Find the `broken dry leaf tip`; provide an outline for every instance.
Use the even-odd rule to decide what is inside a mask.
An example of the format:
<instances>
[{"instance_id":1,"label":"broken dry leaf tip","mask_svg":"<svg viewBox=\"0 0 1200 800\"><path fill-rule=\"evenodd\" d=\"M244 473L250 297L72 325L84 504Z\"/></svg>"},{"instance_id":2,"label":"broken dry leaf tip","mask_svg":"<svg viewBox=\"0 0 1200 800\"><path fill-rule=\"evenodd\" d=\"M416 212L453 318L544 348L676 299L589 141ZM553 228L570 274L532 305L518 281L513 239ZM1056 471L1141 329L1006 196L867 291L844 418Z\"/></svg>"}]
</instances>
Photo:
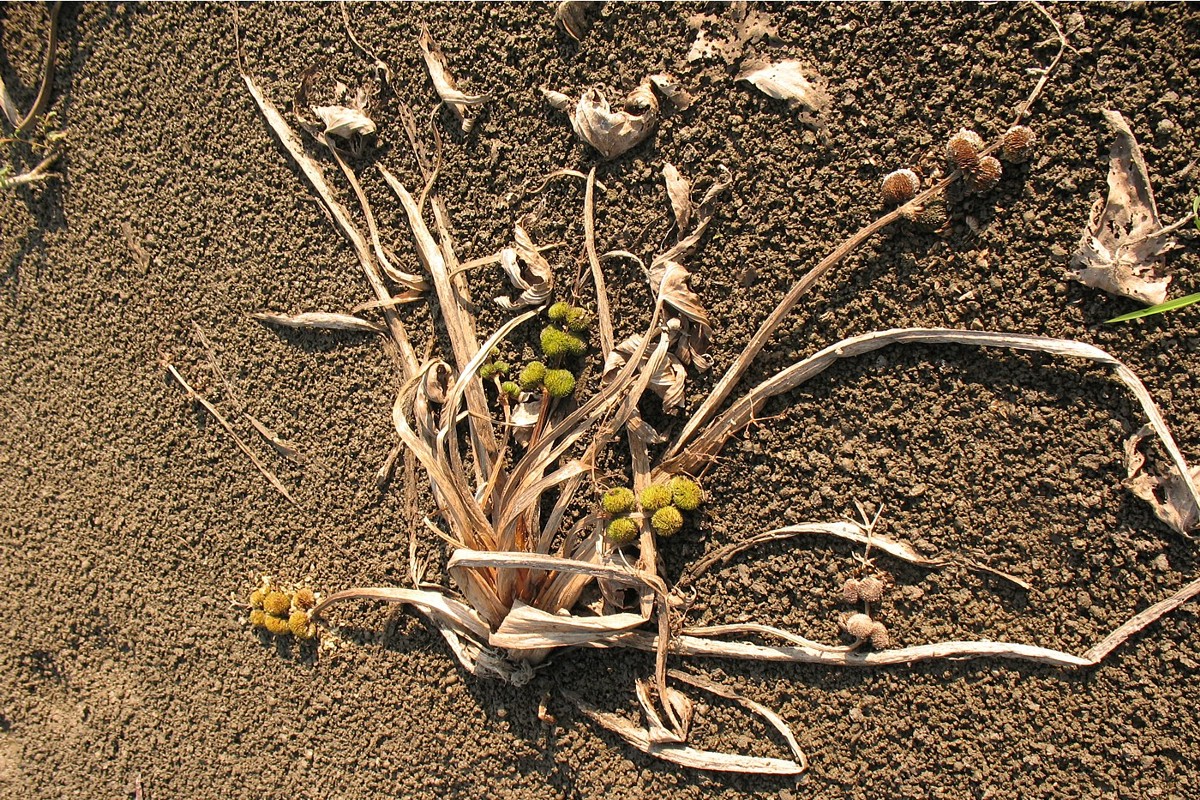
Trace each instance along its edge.
<instances>
[{"instance_id":1,"label":"broken dry leaf tip","mask_svg":"<svg viewBox=\"0 0 1200 800\"><path fill-rule=\"evenodd\" d=\"M874 622L868 615L861 613L856 613L849 616L844 623L844 629L848 634L856 639L862 640L870 637L874 626Z\"/></svg>"},{"instance_id":2,"label":"broken dry leaf tip","mask_svg":"<svg viewBox=\"0 0 1200 800\"><path fill-rule=\"evenodd\" d=\"M606 513L613 516L629 513L635 509L636 499L632 490L625 487L616 487L607 491L602 497L601 505Z\"/></svg>"},{"instance_id":3,"label":"broken dry leaf tip","mask_svg":"<svg viewBox=\"0 0 1200 800\"><path fill-rule=\"evenodd\" d=\"M576 387L576 378L570 371L563 369L546 370L544 381L545 387L550 397L558 399L566 397L573 393Z\"/></svg>"},{"instance_id":4,"label":"broken dry leaf tip","mask_svg":"<svg viewBox=\"0 0 1200 800\"><path fill-rule=\"evenodd\" d=\"M651 519L651 526L657 535L663 537L671 537L680 531L683 525L683 518L681 512L673 506L666 506L655 511Z\"/></svg>"},{"instance_id":5,"label":"broken dry leaf tip","mask_svg":"<svg viewBox=\"0 0 1200 800\"><path fill-rule=\"evenodd\" d=\"M890 637L887 628L880 622L875 622L871 627L869 638L871 644L874 649L878 650L887 649L890 645Z\"/></svg>"},{"instance_id":6,"label":"broken dry leaf tip","mask_svg":"<svg viewBox=\"0 0 1200 800\"><path fill-rule=\"evenodd\" d=\"M545 378L547 371L545 364L539 361L531 361L519 374L518 381L522 389L526 391L533 391L540 388Z\"/></svg>"},{"instance_id":7,"label":"broken dry leaf tip","mask_svg":"<svg viewBox=\"0 0 1200 800\"><path fill-rule=\"evenodd\" d=\"M271 591L266 594L263 603L263 607L266 612L271 615L280 616L287 614L291 606L291 599L284 593L277 591Z\"/></svg>"},{"instance_id":8,"label":"broken dry leaf tip","mask_svg":"<svg viewBox=\"0 0 1200 800\"><path fill-rule=\"evenodd\" d=\"M698 484L686 477L674 477L669 484L672 494L672 504L681 511L695 511L703 501L703 494Z\"/></svg>"},{"instance_id":9,"label":"broken dry leaf tip","mask_svg":"<svg viewBox=\"0 0 1200 800\"><path fill-rule=\"evenodd\" d=\"M1003 136L1001 151L1004 159L1012 163L1022 163L1028 160L1035 149L1036 143L1036 137L1032 129L1023 125L1018 125L1010 128Z\"/></svg>"},{"instance_id":10,"label":"broken dry leaf tip","mask_svg":"<svg viewBox=\"0 0 1200 800\"><path fill-rule=\"evenodd\" d=\"M916 196L920 188L920 178L911 169L898 169L885 176L881 185L881 195L884 205L896 205L907 202Z\"/></svg>"},{"instance_id":11,"label":"broken dry leaf tip","mask_svg":"<svg viewBox=\"0 0 1200 800\"><path fill-rule=\"evenodd\" d=\"M606 527L605 534L609 541L618 546L628 544L637 538L639 530L637 523L629 517L621 517L611 520Z\"/></svg>"},{"instance_id":12,"label":"broken dry leaf tip","mask_svg":"<svg viewBox=\"0 0 1200 800\"><path fill-rule=\"evenodd\" d=\"M671 505L673 498L673 492L667 484L657 484L645 488L641 493L639 498L641 506L645 512L655 512Z\"/></svg>"},{"instance_id":13,"label":"broken dry leaf tip","mask_svg":"<svg viewBox=\"0 0 1200 800\"><path fill-rule=\"evenodd\" d=\"M984 148L984 142L977 132L963 128L951 137L947 145L947 160L954 168L965 171L973 167L978 160L980 151Z\"/></svg>"}]
</instances>

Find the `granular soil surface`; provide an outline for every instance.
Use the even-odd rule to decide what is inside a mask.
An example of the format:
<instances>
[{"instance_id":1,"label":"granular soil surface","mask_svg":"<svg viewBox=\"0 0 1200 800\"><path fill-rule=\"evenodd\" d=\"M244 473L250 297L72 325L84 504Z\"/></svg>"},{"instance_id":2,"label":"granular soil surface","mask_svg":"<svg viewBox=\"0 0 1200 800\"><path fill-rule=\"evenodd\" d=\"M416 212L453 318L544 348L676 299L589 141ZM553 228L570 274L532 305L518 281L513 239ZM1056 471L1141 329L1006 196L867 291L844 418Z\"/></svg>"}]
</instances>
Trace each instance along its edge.
<instances>
[{"instance_id":1,"label":"granular soil surface","mask_svg":"<svg viewBox=\"0 0 1200 800\"><path fill-rule=\"evenodd\" d=\"M467 675L421 619L374 602L338 608L341 644L318 652L275 644L251 631L240 601L264 572L329 593L353 585L406 585L409 545L398 480L381 491L373 478L393 444L390 411L398 377L379 340L350 333L276 333L251 320L252 312L346 311L370 297L356 260L257 111L239 75L231 7L217 4L79 4L63 9L52 106L70 136L61 182L0 194L0 796L105 798L618 797L1195 797L1200 794L1198 606L1190 602L1120 648L1099 667L1074 671L993 659L861 670L707 660L687 664L775 709L792 725L813 766L798 780L692 772L640 754L586 719L558 690L634 717L633 679L653 670L649 655L620 651L562 652L521 689ZM551 259L569 277L582 259L581 182L564 178L540 196L528 191L553 169L598 170L598 247L654 255L671 230L660 167L668 160L696 180L728 167L735 180L702 250L687 263L715 322L714 369L688 384L693 408L794 280L878 213L877 182L898 166L938 166L946 138L964 125L995 137L1056 52L1053 31L1031 5L852 4L768 6L779 42L748 44L745 57L798 58L825 79L832 100L818 132L784 104L735 81L737 63L688 59L693 13L714 13L716 34L730 32L729 7L610 3L580 45L555 30L551 5L354 5L357 35L395 70L395 94L380 95L378 146L353 160L400 263L415 263L402 212L372 163L421 184L396 111L408 102L423 122L436 99L415 43L421 23L439 40L463 89L496 95L467 137L445 111L433 115L446 140L439 191L450 211L461 259L496 253L527 213L537 241L567 242ZM1033 584L1029 592L956 568L927 571L889 563L898 585L881 611L897 646L960 638L1002 639L1082 652L1132 614L1198 577L1196 550L1122 487L1121 442L1143 422L1138 405L1108 370L1071 360L952 346L905 346L844 362L770 405L703 478L710 497L701 520L661 548L668 580L704 553L774 525L855 515L855 500L883 511L879 529L926 552L968 552ZM752 382L843 337L901 325L991 329L1080 339L1111 351L1144 378L1189 460L1200 461L1200 317L1193 308L1123 326L1098 323L1136 307L1064 277L1081 229L1107 184L1106 107L1124 112L1142 144L1165 221L1184 215L1196 190L1200 13L1185 4L1052 5L1073 46L1030 115L1041 149L986 197L951 197L951 227L940 234L900 225L871 240L801 302L751 371ZM823 641L838 641L839 586L855 565L850 546L792 542L759 547L699 581L691 622L769 621ZM337 5L249 5L239 9L248 70L285 110L310 64L358 85L373 71L346 39ZM663 118L654 137L610 163L582 145L537 89L577 92L599 83L624 91L661 69L676 75L696 102ZM308 456L300 466L263 452L299 506L275 493L215 422L164 375L168 361L231 415L233 410L191 333L198 322L250 409ZM3 6L0 71L23 109L35 96L48 22L37 4ZM705 701L693 737L703 747L776 755L781 742L731 704ZM650 309L644 277L630 260L607 261L621 336L643 329ZM1173 296L1198 290L1196 231L1181 229ZM503 290L496 269L471 277L477 298ZM413 330L429 329L424 303L403 308ZM502 318L483 302L481 330Z\"/></svg>"}]
</instances>

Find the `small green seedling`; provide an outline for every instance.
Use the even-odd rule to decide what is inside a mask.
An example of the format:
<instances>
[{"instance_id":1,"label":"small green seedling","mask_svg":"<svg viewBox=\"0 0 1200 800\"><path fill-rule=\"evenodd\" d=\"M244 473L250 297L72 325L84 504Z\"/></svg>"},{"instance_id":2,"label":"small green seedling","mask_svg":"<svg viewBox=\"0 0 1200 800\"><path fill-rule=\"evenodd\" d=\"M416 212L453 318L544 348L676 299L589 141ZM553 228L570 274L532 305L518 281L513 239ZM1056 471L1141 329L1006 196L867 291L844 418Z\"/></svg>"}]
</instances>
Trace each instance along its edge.
<instances>
[{"instance_id":1,"label":"small green seedling","mask_svg":"<svg viewBox=\"0 0 1200 800\"><path fill-rule=\"evenodd\" d=\"M1189 295L1115 317L1105 321L1105 324L1123 322L1172 311L1200 302L1200 293L1194 293Z\"/></svg>"}]
</instances>

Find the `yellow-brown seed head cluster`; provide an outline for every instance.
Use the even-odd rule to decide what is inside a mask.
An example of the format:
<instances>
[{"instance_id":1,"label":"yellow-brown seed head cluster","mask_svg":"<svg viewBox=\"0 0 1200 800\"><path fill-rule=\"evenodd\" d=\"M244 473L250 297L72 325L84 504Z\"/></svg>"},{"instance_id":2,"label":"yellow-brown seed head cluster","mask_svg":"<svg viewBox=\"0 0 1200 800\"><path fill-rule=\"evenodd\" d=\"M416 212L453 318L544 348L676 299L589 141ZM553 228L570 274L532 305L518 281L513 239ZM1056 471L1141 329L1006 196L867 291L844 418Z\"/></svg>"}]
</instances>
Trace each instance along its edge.
<instances>
[{"instance_id":1,"label":"yellow-brown seed head cluster","mask_svg":"<svg viewBox=\"0 0 1200 800\"><path fill-rule=\"evenodd\" d=\"M915 172L909 169L898 169L885 176L881 185L881 197L885 206L897 205L907 202L916 196L920 188L920 179Z\"/></svg>"},{"instance_id":2,"label":"yellow-brown seed head cluster","mask_svg":"<svg viewBox=\"0 0 1200 800\"><path fill-rule=\"evenodd\" d=\"M317 597L310 588L302 587L292 592L280 588L264 578L264 585L251 592L249 622L254 628L262 629L275 636L293 636L298 639L309 640L316 636L317 630L308 613L317 605Z\"/></svg>"},{"instance_id":3,"label":"yellow-brown seed head cluster","mask_svg":"<svg viewBox=\"0 0 1200 800\"><path fill-rule=\"evenodd\" d=\"M696 482L684 476L676 476L664 483L654 484L646 488L635 498L631 490L624 487L611 489L603 495L601 502L604 515L612 518L606 528L606 536L612 544L619 546L634 542L640 529L638 520L648 520L651 529L660 537L670 537L679 532L684 524L683 512L696 511L703 502L703 492ZM640 505L640 514L634 510Z\"/></svg>"},{"instance_id":4,"label":"yellow-brown seed head cluster","mask_svg":"<svg viewBox=\"0 0 1200 800\"><path fill-rule=\"evenodd\" d=\"M947 159L954 168L962 171L967 186L972 192L981 193L990 190L997 184L1002 174L1002 166L997 158L980 154L984 147L983 139L975 132L967 129L962 129L950 139L947 145Z\"/></svg>"},{"instance_id":5,"label":"yellow-brown seed head cluster","mask_svg":"<svg viewBox=\"0 0 1200 800\"><path fill-rule=\"evenodd\" d=\"M853 604L864 603L866 611L852 614L844 618L842 625L844 630L859 642L869 641L874 649L884 649L890 646L890 637L885 626L870 616L871 606L881 602L891 584L891 577L885 572L877 571L860 578L852 577L844 582L842 589L843 599L848 603Z\"/></svg>"},{"instance_id":6,"label":"yellow-brown seed head cluster","mask_svg":"<svg viewBox=\"0 0 1200 800\"><path fill-rule=\"evenodd\" d=\"M1002 166L999 160L989 155L979 158L972 170L965 172L968 187L974 192L981 193L988 191L995 187L998 183L1002 174Z\"/></svg>"}]
</instances>

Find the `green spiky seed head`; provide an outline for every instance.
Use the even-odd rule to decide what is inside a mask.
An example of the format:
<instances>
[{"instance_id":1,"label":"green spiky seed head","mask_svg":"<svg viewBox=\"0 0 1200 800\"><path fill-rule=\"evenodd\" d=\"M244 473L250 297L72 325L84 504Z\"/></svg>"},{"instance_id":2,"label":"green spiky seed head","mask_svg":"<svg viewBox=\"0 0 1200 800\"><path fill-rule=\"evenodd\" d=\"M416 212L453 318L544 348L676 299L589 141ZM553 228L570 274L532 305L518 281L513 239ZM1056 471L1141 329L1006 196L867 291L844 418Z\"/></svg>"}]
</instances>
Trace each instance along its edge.
<instances>
[{"instance_id":1,"label":"green spiky seed head","mask_svg":"<svg viewBox=\"0 0 1200 800\"><path fill-rule=\"evenodd\" d=\"M518 381L522 389L529 391L533 391L540 387L547 373L547 368L541 361L532 361L521 371L518 377Z\"/></svg>"},{"instance_id":2,"label":"green spiky seed head","mask_svg":"<svg viewBox=\"0 0 1200 800\"><path fill-rule=\"evenodd\" d=\"M265 596L264 590L260 587L252 592L249 598L249 603L252 608L257 609L262 609Z\"/></svg>"},{"instance_id":3,"label":"green spiky seed head","mask_svg":"<svg viewBox=\"0 0 1200 800\"><path fill-rule=\"evenodd\" d=\"M489 355L494 358L500 355L500 348L497 346L493 346L489 351Z\"/></svg>"},{"instance_id":4,"label":"green spiky seed head","mask_svg":"<svg viewBox=\"0 0 1200 800\"><path fill-rule=\"evenodd\" d=\"M548 326L541 331L540 343L542 351L547 358L553 359L567 357L573 357L581 355L586 351L586 343L581 339L556 327Z\"/></svg>"},{"instance_id":5,"label":"green spiky seed head","mask_svg":"<svg viewBox=\"0 0 1200 800\"><path fill-rule=\"evenodd\" d=\"M674 477L669 484L672 492L672 504L681 511L693 511L697 509L703 500L702 492L699 486L692 480L682 477Z\"/></svg>"},{"instance_id":6,"label":"green spiky seed head","mask_svg":"<svg viewBox=\"0 0 1200 800\"><path fill-rule=\"evenodd\" d=\"M266 613L260 609L255 609L250 612L249 619L250 624L255 627L265 627Z\"/></svg>"},{"instance_id":7,"label":"green spiky seed head","mask_svg":"<svg viewBox=\"0 0 1200 800\"><path fill-rule=\"evenodd\" d=\"M553 398L565 398L574 392L576 384L576 379L570 371L563 369L555 369L546 371L544 383L548 393Z\"/></svg>"},{"instance_id":8,"label":"green spiky seed head","mask_svg":"<svg viewBox=\"0 0 1200 800\"><path fill-rule=\"evenodd\" d=\"M610 521L606 528L606 537L613 543L619 546L627 544L633 541L637 538L639 530L637 523L628 517L620 517Z\"/></svg>"},{"instance_id":9,"label":"green spiky seed head","mask_svg":"<svg viewBox=\"0 0 1200 800\"><path fill-rule=\"evenodd\" d=\"M478 373L481 379L486 381L490 380L496 376L497 371L495 363L486 363L480 366Z\"/></svg>"},{"instance_id":10,"label":"green spiky seed head","mask_svg":"<svg viewBox=\"0 0 1200 800\"><path fill-rule=\"evenodd\" d=\"M569 310L566 320L566 324L569 330L573 333L582 335L590 331L592 320L590 315L585 309L576 307Z\"/></svg>"},{"instance_id":11,"label":"green spiky seed head","mask_svg":"<svg viewBox=\"0 0 1200 800\"><path fill-rule=\"evenodd\" d=\"M619 487L608 490L602 497L602 506L605 512L614 516L628 513L633 510L636 502L634 493L629 488Z\"/></svg>"},{"instance_id":12,"label":"green spiky seed head","mask_svg":"<svg viewBox=\"0 0 1200 800\"><path fill-rule=\"evenodd\" d=\"M294 611L288 618L287 625L290 633L300 639L310 639L315 634L315 630L311 623L307 614L302 611Z\"/></svg>"},{"instance_id":13,"label":"green spiky seed head","mask_svg":"<svg viewBox=\"0 0 1200 800\"><path fill-rule=\"evenodd\" d=\"M549 319L556 322L565 323L569 318L572 308L568 303L559 301L553 304L549 309L547 313Z\"/></svg>"},{"instance_id":14,"label":"green spiky seed head","mask_svg":"<svg viewBox=\"0 0 1200 800\"><path fill-rule=\"evenodd\" d=\"M287 614L291 605L291 598L282 592L272 590L267 593L264 599L263 607L267 614L278 616L283 616Z\"/></svg>"},{"instance_id":15,"label":"green spiky seed head","mask_svg":"<svg viewBox=\"0 0 1200 800\"><path fill-rule=\"evenodd\" d=\"M673 494L671 488L665 484L659 484L648 487L642 491L639 499L642 507L647 512L655 512L670 505L673 498Z\"/></svg>"},{"instance_id":16,"label":"green spiky seed head","mask_svg":"<svg viewBox=\"0 0 1200 800\"><path fill-rule=\"evenodd\" d=\"M264 626L271 634L278 636L285 636L291 634L288 619L282 617L269 614L265 615Z\"/></svg>"},{"instance_id":17,"label":"green spiky seed head","mask_svg":"<svg viewBox=\"0 0 1200 800\"><path fill-rule=\"evenodd\" d=\"M298 609L306 611L313 608L316 604L316 599L315 595L309 587L304 587L297 590L293 598L293 604Z\"/></svg>"},{"instance_id":18,"label":"green spiky seed head","mask_svg":"<svg viewBox=\"0 0 1200 800\"><path fill-rule=\"evenodd\" d=\"M513 381L506 381L501 384L501 391L511 398L515 399L519 396L521 389L520 385Z\"/></svg>"},{"instance_id":19,"label":"green spiky seed head","mask_svg":"<svg viewBox=\"0 0 1200 800\"><path fill-rule=\"evenodd\" d=\"M673 506L668 506L655 511L651 520L651 525L658 536L669 537L675 535L683 527L683 518L681 512Z\"/></svg>"},{"instance_id":20,"label":"green spiky seed head","mask_svg":"<svg viewBox=\"0 0 1200 800\"><path fill-rule=\"evenodd\" d=\"M509 363L501 360L498 360L491 363L493 367L496 375L504 375L508 373L511 368Z\"/></svg>"}]
</instances>

